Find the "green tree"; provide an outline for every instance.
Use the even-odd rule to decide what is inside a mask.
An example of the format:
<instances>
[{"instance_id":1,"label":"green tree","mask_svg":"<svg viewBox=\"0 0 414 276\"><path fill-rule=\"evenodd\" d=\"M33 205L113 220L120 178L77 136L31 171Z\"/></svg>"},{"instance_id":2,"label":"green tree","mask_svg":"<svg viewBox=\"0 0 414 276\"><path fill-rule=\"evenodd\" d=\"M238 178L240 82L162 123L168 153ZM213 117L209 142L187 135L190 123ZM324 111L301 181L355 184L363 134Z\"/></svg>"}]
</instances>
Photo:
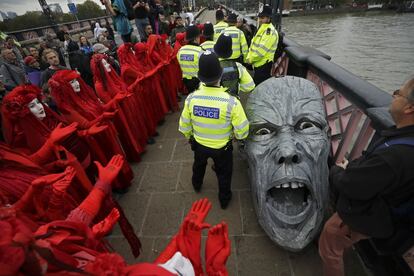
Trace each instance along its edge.
<instances>
[{"instance_id":1,"label":"green tree","mask_svg":"<svg viewBox=\"0 0 414 276\"><path fill-rule=\"evenodd\" d=\"M24 29L40 27L44 26L49 25L49 22L46 16L44 16L41 12L33 11L29 11L22 15L16 17L12 19L7 19L0 23L0 30L7 32L12 31L20 30Z\"/></svg>"},{"instance_id":2,"label":"green tree","mask_svg":"<svg viewBox=\"0 0 414 276\"><path fill-rule=\"evenodd\" d=\"M84 3L76 5L78 11L77 16L79 20L93 18L104 16L105 16L105 12L99 5L94 2L90 0L88 0L84 2Z\"/></svg>"}]
</instances>

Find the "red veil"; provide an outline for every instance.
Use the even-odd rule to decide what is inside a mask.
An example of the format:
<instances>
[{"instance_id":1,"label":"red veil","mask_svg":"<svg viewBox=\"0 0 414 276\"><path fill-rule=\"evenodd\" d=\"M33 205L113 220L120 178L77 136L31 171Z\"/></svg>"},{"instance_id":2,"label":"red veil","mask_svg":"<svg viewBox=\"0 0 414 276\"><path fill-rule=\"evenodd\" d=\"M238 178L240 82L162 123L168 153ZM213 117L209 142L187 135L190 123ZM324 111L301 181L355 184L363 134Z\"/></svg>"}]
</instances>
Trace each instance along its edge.
<instances>
[{"instance_id":1,"label":"red veil","mask_svg":"<svg viewBox=\"0 0 414 276\"><path fill-rule=\"evenodd\" d=\"M106 103L113 101L119 111L115 118L115 125L119 133L122 144L125 148L125 152L129 160L136 161L140 161L140 155L144 150L148 137L146 131L144 122L138 111L138 106L133 96L124 98L118 103L113 99L118 95L122 94L126 95L127 91L126 85L111 66L111 71L107 72L102 63L106 56L102 54L94 54L90 63L94 78L95 89L99 98Z\"/></svg>"},{"instance_id":2,"label":"red veil","mask_svg":"<svg viewBox=\"0 0 414 276\"><path fill-rule=\"evenodd\" d=\"M132 47L132 44L128 43L121 45L118 49L118 55L121 66L121 78L128 87L128 91L132 93L142 113L141 114L145 122L145 129L149 136L155 135L156 131L156 127L159 120L159 114L155 111L160 108L157 98L156 93L152 93L151 86L153 85L146 86L141 83L138 88L135 87L131 89L131 85L137 82L141 82L144 77L144 73L141 65L135 57Z\"/></svg>"},{"instance_id":3,"label":"red veil","mask_svg":"<svg viewBox=\"0 0 414 276\"><path fill-rule=\"evenodd\" d=\"M46 105L42 104L47 117L40 120L31 113L27 105L36 97L41 103L41 91L37 86L31 85L23 85L17 87L4 98L2 111L4 122L4 130L6 142L14 148L21 148L28 149L30 153L36 152L45 143L53 129L55 129L59 123L67 124L63 117L57 114ZM90 164L90 156L88 146L74 133L60 143L70 152L75 155L78 160L82 163L85 169Z\"/></svg>"},{"instance_id":4,"label":"red veil","mask_svg":"<svg viewBox=\"0 0 414 276\"><path fill-rule=\"evenodd\" d=\"M111 159L113 155L120 154L124 155L122 148L119 144L114 126L111 122L102 123L102 115L104 112L104 107L92 89L87 85L76 71L70 70L62 70L55 73L48 83L51 90L52 96L56 103L61 114L70 122L78 122L81 128L87 129L97 123L108 125L108 129L99 133L87 138L91 150L93 154L94 160L99 160L104 166ZM130 186L133 174L129 165L126 161L120 173L113 188L124 189ZM77 79L80 85L80 92L74 92L69 82L74 79Z\"/></svg>"},{"instance_id":5,"label":"red veil","mask_svg":"<svg viewBox=\"0 0 414 276\"><path fill-rule=\"evenodd\" d=\"M161 36L155 35L150 35L147 42L148 48L148 55L150 58L153 65L166 64L159 70L160 74L165 82L163 87L165 92L167 92L171 111L172 110L178 110L177 94L179 86L179 82L181 79L181 75L177 74L177 72L173 63L171 63L171 59L173 54L173 50L166 42Z\"/></svg>"}]
</instances>

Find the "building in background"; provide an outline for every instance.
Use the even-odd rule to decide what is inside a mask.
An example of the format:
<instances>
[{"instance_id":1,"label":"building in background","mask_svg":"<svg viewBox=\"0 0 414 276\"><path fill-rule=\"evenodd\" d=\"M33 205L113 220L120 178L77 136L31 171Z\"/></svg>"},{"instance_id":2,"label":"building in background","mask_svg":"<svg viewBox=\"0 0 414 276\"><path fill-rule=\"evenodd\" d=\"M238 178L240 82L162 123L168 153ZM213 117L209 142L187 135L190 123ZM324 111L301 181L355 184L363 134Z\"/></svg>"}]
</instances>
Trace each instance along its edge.
<instances>
[{"instance_id":1,"label":"building in background","mask_svg":"<svg viewBox=\"0 0 414 276\"><path fill-rule=\"evenodd\" d=\"M59 3L51 3L53 4L49 4L49 7L52 12L57 13L63 13L63 11Z\"/></svg>"},{"instance_id":2,"label":"building in background","mask_svg":"<svg viewBox=\"0 0 414 276\"><path fill-rule=\"evenodd\" d=\"M6 19L8 19L7 13L3 12L4 11L0 11L0 18L2 21Z\"/></svg>"},{"instance_id":3,"label":"building in background","mask_svg":"<svg viewBox=\"0 0 414 276\"><path fill-rule=\"evenodd\" d=\"M7 13L8 19L12 19L16 17L17 17L17 13L12 11L8 11Z\"/></svg>"}]
</instances>

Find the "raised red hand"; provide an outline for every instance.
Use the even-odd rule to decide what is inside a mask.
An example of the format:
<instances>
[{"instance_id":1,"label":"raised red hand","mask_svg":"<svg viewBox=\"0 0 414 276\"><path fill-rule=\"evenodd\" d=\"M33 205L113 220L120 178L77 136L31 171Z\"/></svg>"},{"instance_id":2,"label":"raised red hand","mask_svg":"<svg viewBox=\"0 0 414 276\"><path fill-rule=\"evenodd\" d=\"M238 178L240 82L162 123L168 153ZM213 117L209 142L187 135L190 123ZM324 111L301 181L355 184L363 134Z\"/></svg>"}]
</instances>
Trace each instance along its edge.
<instances>
[{"instance_id":1,"label":"raised red hand","mask_svg":"<svg viewBox=\"0 0 414 276\"><path fill-rule=\"evenodd\" d=\"M104 182L107 183L112 183L115 178L116 178L122 167L124 162L124 160L123 156L118 154L118 155L113 156L112 158L104 168L98 161L94 162L98 169L99 180Z\"/></svg>"},{"instance_id":2,"label":"raised red hand","mask_svg":"<svg viewBox=\"0 0 414 276\"><path fill-rule=\"evenodd\" d=\"M62 123L59 123L57 127L52 131L48 140L52 145L57 144L61 141L68 137L71 134L77 130L78 125L79 124L75 122L65 127L64 128Z\"/></svg>"},{"instance_id":3,"label":"raised red hand","mask_svg":"<svg viewBox=\"0 0 414 276\"><path fill-rule=\"evenodd\" d=\"M194 268L195 275L201 275L203 274L200 251L201 249L201 237L202 229L201 225L193 220L186 218L183 223L177 236L176 237L178 251L182 252L182 255L188 258L191 262Z\"/></svg>"},{"instance_id":4,"label":"raised red hand","mask_svg":"<svg viewBox=\"0 0 414 276\"><path fill-rule=\"evenodd\" d=\"M224 275L228 275L228 272L226 268L226 264L227 260L230 255L231 251L231 243L228 237L228 227L225 222L221 222L221 223L209 229L208 235L206 243L205 254L205 263L207 275L211 276Z\"/></svg>"},{"instance_id":5,"label":"raised red hand","mask_svg":"<svg viewBox=\"0 0 414 276\"><path fill-rule=\"evenodd\" d=\"M66 171L61 173L55 174L50 174L37 178L34 180L31 183L34 188L40 188L54 183L59 180L64 178L66 174Z\"/></svg>"},{"instance_id":6,"label":"raised red hand","mask_svg":"<svg viewBox=\"0 0 414 276\"><path fill-rule=\"evenodd\" d=\"M97 134L107 129L109 127L106 125L99 125L99 123L93 125L87 130L87 134L90 135L92 135Z\"/></svg>"},{"instance_id":7,"label":"raised red hand","mask_svg":"<svg viewBox=\"0 0 414 276\"><path fill-rule=\"evenodd\" d=\"M65 192L66 190L70 185L72 181L76 174L76 172L74 168L70 166L68 166L64 172L64 177L59 179L53 183L53 189L59 192Z\"/></svg>"},{"instance_id":8,"label":"raised red hand","mask_svg":"<svg viewBox=\"0 0 414 276\"><path fill-rule=\"evenodd\" d=\"M114 208L112 210L107 217L100 222L96 224L92 227L92 231L95 236L95 238L100 239L109 233L118 220L120 216L118 209Z\"/></svg>"},{"instance_id":9,"label":"raised red hand","mask_svg":"<svg viewBox=\"0 0 414 276\"><path fill-rule=\"evenodd\" d=\"M198 200L193 203L191 208L189 212L186 217L192 220L202 228L208 228L209 226L208 224L204 225L203 224L208 214L212 207L211 203L207 198L203 198Z\"/></svg>"}]
</instances>

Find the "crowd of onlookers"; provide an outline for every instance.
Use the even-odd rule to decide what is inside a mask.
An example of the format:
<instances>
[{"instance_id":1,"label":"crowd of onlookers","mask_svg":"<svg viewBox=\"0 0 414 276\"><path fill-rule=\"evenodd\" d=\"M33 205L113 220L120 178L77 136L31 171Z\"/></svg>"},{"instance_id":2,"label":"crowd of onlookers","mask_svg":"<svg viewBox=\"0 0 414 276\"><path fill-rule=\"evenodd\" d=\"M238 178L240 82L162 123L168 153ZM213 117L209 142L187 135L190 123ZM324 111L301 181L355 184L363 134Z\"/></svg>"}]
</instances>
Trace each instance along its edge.
<instances>
[{"instance_id":1,"label":"crowd of onlookers","mask_svg":"<svg viewBox=\"0 0 414 276\"><path fill-rule=\"evenodd\" d=\"M168 35L171 45L175 43L176 34L185 32L185 26L195 23L193 13L186 10L180 11L180 6L174 1L163 6L159 0L145 0L141 1L131 0L131 6L123 5L133 11L128 13L133 15L133 20L127 20L128 24L135 22L137 30L137 34L131 31L126 39L117 27L118 16L113 17L113 27L107 22L103 25L98 22L93 22L91 26L92 37L85 34L73 36L61 26L54 36L49 33L39 40L37 45L32 45L23 48L11 35L0 40L0 49L1 53L0 64L0 98L20 84L30 83L46 89L47 81L55 71L66 68L76 70L80 73L82 77L89 85L93 84L92 75L89 64L93 53L100 53L107 52L114 58L112 66L119 71L119 65L116 59L116 53L117 45L115 41L115 34L119 33L124 42L146 42L150 34ZM117 1L112 1L112 6L116 8Z\"/></svg>"}]
</instances>

